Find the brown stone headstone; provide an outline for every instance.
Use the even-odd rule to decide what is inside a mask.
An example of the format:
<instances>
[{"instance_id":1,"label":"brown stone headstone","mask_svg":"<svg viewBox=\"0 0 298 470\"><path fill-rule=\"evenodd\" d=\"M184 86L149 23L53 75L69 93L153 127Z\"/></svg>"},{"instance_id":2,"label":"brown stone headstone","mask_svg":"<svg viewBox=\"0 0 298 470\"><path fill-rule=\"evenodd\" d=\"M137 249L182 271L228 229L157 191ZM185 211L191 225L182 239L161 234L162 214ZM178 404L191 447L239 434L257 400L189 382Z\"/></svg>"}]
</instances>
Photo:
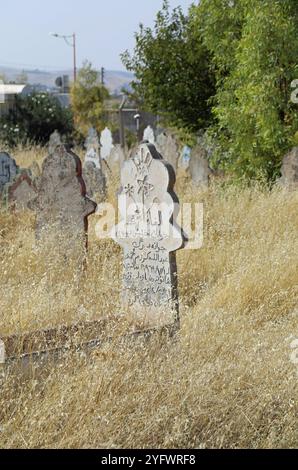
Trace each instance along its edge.
<instances>
[{"instance_id":1,"label":"brown stone headstone","mask_svg":"<svg viewBox=\"0 0 298 470\"><path fill-rule=\"evenodd\" d=\"M37 194L37 190L35 185L27 173L23 171L8 188L8 202L10 207L15 210L20 211L28 209L30 204L35 198Z\"/></svg>"}]
</instances>

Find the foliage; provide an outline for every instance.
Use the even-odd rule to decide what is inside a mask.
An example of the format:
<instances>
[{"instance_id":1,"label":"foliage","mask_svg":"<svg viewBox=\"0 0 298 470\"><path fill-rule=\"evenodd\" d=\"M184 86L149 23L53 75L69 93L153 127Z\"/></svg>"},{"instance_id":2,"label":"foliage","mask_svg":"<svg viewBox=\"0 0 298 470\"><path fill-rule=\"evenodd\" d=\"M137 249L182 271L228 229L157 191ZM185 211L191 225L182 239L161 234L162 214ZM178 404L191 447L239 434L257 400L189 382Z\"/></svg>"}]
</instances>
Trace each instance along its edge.
<instances>
[{"instance_id":1,"label":"foliage","mask_svg":"<svg viewBox=\"0 0 298 470\"><path fill-rule=\"evenodd\" d=\"M73 85L71 91L71 99L75 125L77 131L85 135L90 127L94 127L99 132L103 130L106 124L104 111L104 101L109 98L109 91L101 84L99 74L96 70L92 68L92 64L86 61L78 74L77 80Z\"/></svg>"},{"instance_id":2,"label":"foliage","mask_svg":"<svg viewBox=\"0 0 298 470\"><path fill-rule=\"evenodd\" d=\"M217 92L213 111L216 118L216 124L213 129L219 143L218 152L214 159L223 167L231 170L239 176L252 177L264 176L268 179L273 179L278 175L281 159L286 150L294 144L294 137L298 127L297 106L290 101L292 79L298 77L297 59L298 47L298 30L297 13L294 0L235 0L233 1L203 0L196 11L196 25L201 28L205 43L213 57L217 80Z\"/></svg>"},{"instance_id":3,"label":"foliage","mask_svg":"<svg viewBox=\"0 0 298 470\"><path fill-rule=\"evenodd\" d=\"M51 134L57 129L63 135L68 136L72 134L73 130L73 123L71 111L63 108L57 99L52 95L45 93L34 92L27 96L17 96L15 108L6 116L3 116L0 120L0 140L11 147L29 142L39 144L46 144Z\"/></svg>"},{"instance_id":4,"label":"foliage","mask_svg":"<svg viewBox=\"0 0 298 470\"><path fill-rule=\"evenodd\" d=\"M170 14L168 2L164 1L162 10L158 13L153 30L140 25L140 30L136 35L136 44L132 56L126 51L122 56L123 62L127 69L134 72L136 79L133 83L133 94L142 104L145 109L162 116L168 125L185 128L195 131L208 125L211 115L208 100L214 93L214 77L210 68L208 51L203 44L200 32L194 28L191 20L188 16L184 16L180 8L176 9Z\"/></svg>"}]
</instances>

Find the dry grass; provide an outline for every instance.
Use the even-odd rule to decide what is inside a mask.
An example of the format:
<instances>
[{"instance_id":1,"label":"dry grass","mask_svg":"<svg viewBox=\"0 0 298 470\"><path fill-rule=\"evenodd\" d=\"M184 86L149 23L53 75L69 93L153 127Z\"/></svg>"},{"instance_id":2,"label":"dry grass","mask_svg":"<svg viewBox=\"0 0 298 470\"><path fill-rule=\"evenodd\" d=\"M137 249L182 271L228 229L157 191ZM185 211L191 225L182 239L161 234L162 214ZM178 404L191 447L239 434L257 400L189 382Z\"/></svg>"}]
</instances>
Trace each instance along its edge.
<instances>
[{"instance_id":1,"label":"dry grass","mask_svg":"<svg viewBox=\"0 0 298 470\"><path fill-rule=\"evenodd\" d=\"M156 337L147 342L138 341L120 345L116 340L88 357L69 356L59 364L52 364L46 367L34 366L26 378L11 368L1 382L0 411L0 447L55 447L60 448L119 447L188 448L211 447L231 448L297 447L298 383L297 367L290 362L290 339L298 337L298 239L297 192L287 193L276 190L270 192L261 188L222 188L217 185L205 192L195 192L180 179L177 186L182 200L202 200L205 210L205 240L202 250L178 252L182 328L175 341ZM90 245L86 277L74 280L72 271L55 258L54 250L45 253L35 246L33 232L33 216L29 214L17 215L1 213L0 331L6 333L104 315L118 310L121 267L121 252L111 241L98 241L94 234L95 216L90 225Z\"/></svg>"}]
</instances>

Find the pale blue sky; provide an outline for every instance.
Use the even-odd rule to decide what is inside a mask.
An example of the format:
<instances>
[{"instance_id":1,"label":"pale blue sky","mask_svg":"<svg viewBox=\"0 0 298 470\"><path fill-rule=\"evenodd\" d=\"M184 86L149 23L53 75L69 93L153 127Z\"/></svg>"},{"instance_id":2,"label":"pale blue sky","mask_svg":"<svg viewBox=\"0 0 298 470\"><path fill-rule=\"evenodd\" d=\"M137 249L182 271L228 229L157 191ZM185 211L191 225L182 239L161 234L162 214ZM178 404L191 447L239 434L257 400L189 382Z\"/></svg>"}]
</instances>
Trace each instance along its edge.
<instances>
[{"instance_id":1,"label":"pale blue sky","mask_svg":"<svg viewBox=\"0 0 298 470\"><path fill-rule=\"evenodd\" d=\"M72 66L72 53L70 48L60 39L53 38L48 35L50 31L66 34L76 31L78 38L78 66L85 59L92 61L93 65L97 67L103 66L110 70L124 70L118 55L126 49L132 49L134 44L134 32L138 30L139 22L149 26L153 24L157 12L162 4L162 0L47 0L20 0L10 1L0 0L0 13L1 17L0 36L0 65L15 67L32 68L45 68L50 70L58 68L68 68ZM174 7L181 5L185 12L193 0L170 0L170 5Z\"/></svg>"}]
</instances>

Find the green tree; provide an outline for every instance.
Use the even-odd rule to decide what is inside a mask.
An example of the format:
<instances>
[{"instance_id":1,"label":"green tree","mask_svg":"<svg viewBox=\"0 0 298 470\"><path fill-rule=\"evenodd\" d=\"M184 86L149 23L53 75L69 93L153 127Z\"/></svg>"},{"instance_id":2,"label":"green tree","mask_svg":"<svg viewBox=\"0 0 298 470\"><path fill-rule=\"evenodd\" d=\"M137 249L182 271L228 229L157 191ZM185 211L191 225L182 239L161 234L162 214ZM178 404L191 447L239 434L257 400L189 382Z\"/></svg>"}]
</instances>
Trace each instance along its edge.
<instances>
[{"instance_id":1,"label":"green tree","mask_svg":"<svg viewBox=\"0 0 298 470\"><path fill-rule=\"evenodd\" d=\"M20 143L25 144L28 142L32 143L43 144L47 143L51 134L57 129L62 135L71 136L73 132L73 119L71 111L62 107L57 99L51 95L46 93L39 93L35 92L27 96L16 96L16 102L15 109L10 112L8 116L3 116L0 120L0 140L8 145L12 147Z\"/></svg>"},{"instance_id":2,"label":"green tree","mask_svg":"<svg viewBox=\"0 0 298 470\"><path fill-rule=\"evenodd\" d=\"M109 92L101 83L99 73L93 68L91 62L85 61L78 74L77 80L73 85L71 91L71 98L72 108L74 115L75 126L77 130L85 135L90 127L94 127L99 132L105 127L105 113L104 104L105 100L109 98Z\"/></svg>"},{"instance_id":3,"label":"green tree","mask_svg":"<svg viewBox=\"0 0 298 470\"><path fill-rule=\"evenodd\" d=\"M211 116L211 109L208 100L215 92L215 86L214 75L210 66L210 56L203 42L200 29L196 28L192 20L192 15L185 16L180 8L175 9L170 13L168 1L164 1L162 9L157 15L154 29L146 28L141 25L140 30L136 35L136 45L132 55L126 51L122 56L122 61L128 70L134 72L136 78L133 84L133 95L142 105L144 109L160 115L169 125L195 131L208 126Z\"/></svg>"},{"instance_id":4,"label":"green tree","mask_svg":"<svg viewBox=\"0 0 298 470\"><path fill-rule=\"evenodd\" d=\"M217 163L234 171L238 176L255 177L263 174L269 179L274 179L278 174L282 156L294 143L298 126L297 105L291 102L291 81L298 77L297 57L298 53L298 37L297 4L296 0L234 0L202 0L196 11L196 25L203 33L205 45L211 53L217 79L217 90L213 112L216 119L214 131L219 141L219 151L216 158Z\"/></svg>"}]
</instances>

